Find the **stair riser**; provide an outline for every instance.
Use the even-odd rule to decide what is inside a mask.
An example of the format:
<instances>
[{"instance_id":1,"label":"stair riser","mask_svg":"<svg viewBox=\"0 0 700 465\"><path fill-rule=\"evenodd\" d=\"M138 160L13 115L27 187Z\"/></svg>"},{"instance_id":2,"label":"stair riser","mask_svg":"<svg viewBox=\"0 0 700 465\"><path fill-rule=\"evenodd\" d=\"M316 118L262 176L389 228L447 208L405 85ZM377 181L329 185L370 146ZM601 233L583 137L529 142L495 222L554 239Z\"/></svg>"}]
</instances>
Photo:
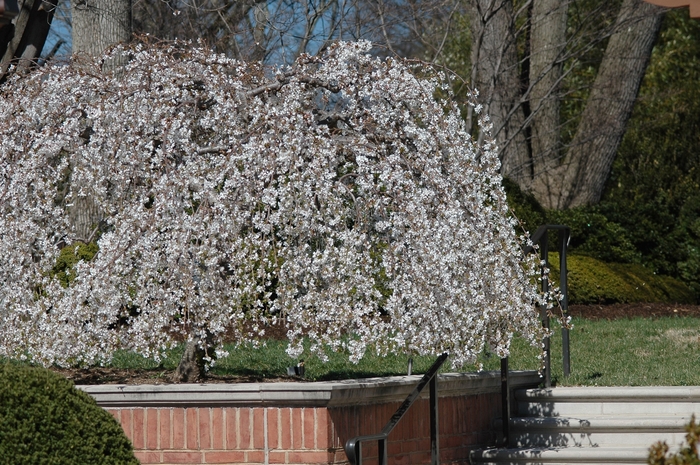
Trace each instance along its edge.
<instances>
[{"instance_id":1,"label":"stair riser","mask_svg":"<svg viewBox=\"0 0 700 465\"><path fill-rule=\"evenodd\" d=\"M511 435L511 447L614 447L622 445L648 448L657 441L666 441L672 449L679 446L685 439L685 432L643 432L575 433L555 433L531 431L521 434L516 433Z\"/></svg>"},{"instance_id":2,"label":"stair riser","mask_svg":"<svg viewBox=\"0 0 700 465\"><path fill-rule=\"evenodd\" d=\"M518 412L520 416L532 416L585 417L593 415L613 415L617 416L652 415L681 415L689 417L693 413L700 418L700 403L679 402L669 403L642 402L638 403L628 402L579 402L575 403L563 402L542 404L536 403L523 403L518 405Z\"/></svg>"}]
</instances>

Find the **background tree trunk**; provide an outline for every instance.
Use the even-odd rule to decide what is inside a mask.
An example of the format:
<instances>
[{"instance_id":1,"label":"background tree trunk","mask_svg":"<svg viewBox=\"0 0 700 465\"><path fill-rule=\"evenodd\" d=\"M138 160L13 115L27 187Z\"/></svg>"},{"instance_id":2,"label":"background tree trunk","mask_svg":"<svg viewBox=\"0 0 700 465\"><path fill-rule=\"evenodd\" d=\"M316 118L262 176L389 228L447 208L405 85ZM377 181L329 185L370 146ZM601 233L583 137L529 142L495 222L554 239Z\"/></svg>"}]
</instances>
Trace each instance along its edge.
<instances>
[{"instance_id":1,"label":"background tree trunk","mask_svg":"<svg viewBox=\"0 0 700 465\"><path fill-rule=\"evenodd\" d=\"M100 57L107 48L118 43L128 42L131 38L132 33L131 16L131 0L75 0L72 5L72 26L73 54L94 57ZM89 196L73 198L70 214L71 221L76 239L85 242L89 242L95 239L95 231L99 226L101 218L101 213L93 198ZM104 70L111 69L124 64L128 57L120 57L104 64ZM85 127L83 131L83 138L87 144L92 131L89 120L85 119ZM78 192L79 188L75 184L72 188L73 192Z\"/></svg>"},{"instance_id":2,"label":"background tree trunk","mask_svg":"<svg viewBox=\"0 0 700 465\"><path fill-rule=\"evenodd\" d=\"M562 151L560 143L560 100L559 89L562 76L563 57L565 52L568 0L534 0L531 13L530 62L530 96L529 107L532 115L531 126L532 171L534 180L531 190L538 199L549 199L553 193L549 184L550 179L546 174L560 163Z\"/></svg>"},{"instance_id":3,"label":"background tree trunk","mask_svg":"<svg viewBox=\"0 0 700 465\"><path fill-rule=\"evenodd\" d=\"M556 202L545 203L546 207L559 209L570 208L597 203L600 199L614 159L623 136L661 25L663 9L646 3L641 0L624 0L617 20L616 31L611 37L576 133L561 169L548 172L559 176L560 187Z\"/></svg>"},{"instance_id":4,"label":"background tree trunk","mask_svg":"<svg viewBox=\"0 0 700 465\"><path fill-rule=\"evenodd\" d=\"M2 30L8 36L0 37L0 41L5 46L0 46L3 54L0 60L0 80L4 79L12 62L17 61L17 71L25 71L38 60L46 40L58 0L26 0L18 2L21 11L13 26L9 25L4 26Z\"/></svg>"},{"instance_id":5,"label":"background tree trunk","mask_svg":"<svg viewBox=\"0 0 700 465\"><path fill-rule=\"evenodd\" d=\"M121 42L128 42L131 38L132 31L131 18L131 0L75 0L72 9L72 24L73 54L85 54L93 57L101 55L108 47Z\"/></svg>"},{"instance_id":6,"label":"background tree trunk","mask_svg":"<svg viewBox=\"0 0 700 465\"><path fill-rule=\"evenodd\" d=\"M520 100L521 90L518 63L513 6L511 0L472 0L471 5L470 23L472 38L472 86L480 91L479 102L483 104L485 114L489 115L493 124L492 134L502 152L502 174L510 177L520 183L528 183L529 150L523 127L524 116Z\"/></svg>"},{"instance_id":7,"label":"background tree trunk","mask_svg":"<svg viewBox=\"0 0 700 465\"><path fill-rule=\"evenodd\" d=\"M530 191L546 209L564 209L598 202L625 130L661 24L663 9L637 0L624 0L616 12L594 8L588 13L587 24L597 20L603 23L614 14L611 26L592 27L591 43L575 43L582 37L567 37L567 13L569 0L533 0L522 5L519 11L514 11L513 0L472 0L470 17L472 57L472 86L480 91L480 100L493 122L493 135L501 151L501 173L516 182L523 190ZM560 117L562 97L559 87L563 80L563 62L585 53L607 37L608 42L590 91L572 142L563 148L561 140L562 123Z\"/></svg>"}]
</instances>

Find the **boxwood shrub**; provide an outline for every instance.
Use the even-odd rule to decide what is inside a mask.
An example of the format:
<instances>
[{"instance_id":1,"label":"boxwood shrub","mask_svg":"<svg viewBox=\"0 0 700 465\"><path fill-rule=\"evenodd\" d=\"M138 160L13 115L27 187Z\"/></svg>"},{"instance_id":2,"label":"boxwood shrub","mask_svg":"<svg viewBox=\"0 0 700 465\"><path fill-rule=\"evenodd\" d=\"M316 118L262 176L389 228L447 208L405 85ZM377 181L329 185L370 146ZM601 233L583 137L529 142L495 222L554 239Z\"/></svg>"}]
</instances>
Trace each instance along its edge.
<instances>
[{"instance_id":1,"label":"boxwood shrub","mask_svg":"<svg viewBox=\"0 0 700 465\"><path fill-rule=\"evenodd\" d=\"M653 302L686 303L691 304L696 303L696 297L693 291L684 283L671 277L658 275L641 265L625 263L606 263L588 256L574 254L568 256L568 270L569 304L599 304ZM557 253L550 253L551 275L554 281L558 281L559 271L559 258Z\"/></svg>"},{"instance_id":2,"label":"boxwood shrub","mask_svg":"<svg viewBox=\"0 0 700 465\"><path fill-rule=\"evenodd\" d=\"M89 464L138 464L130 442L113 416L98 406L90 396L76 389L70 381L46 369L0 362L0 456L4 464L62 465Z\"/></svg>"}]
</instances>

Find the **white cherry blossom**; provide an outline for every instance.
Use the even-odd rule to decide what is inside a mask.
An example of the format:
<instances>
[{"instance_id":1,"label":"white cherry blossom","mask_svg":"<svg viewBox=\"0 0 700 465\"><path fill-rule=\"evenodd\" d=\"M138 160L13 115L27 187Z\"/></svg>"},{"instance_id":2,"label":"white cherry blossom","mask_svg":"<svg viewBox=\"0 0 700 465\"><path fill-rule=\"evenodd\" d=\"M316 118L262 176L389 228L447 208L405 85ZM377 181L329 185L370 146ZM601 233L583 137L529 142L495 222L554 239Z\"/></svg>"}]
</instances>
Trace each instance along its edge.
<instances>
[{"instance_id":1,"label":"white cherry blossom","mask_svg":"<svg viewBox=\"0 0 700 465\"><path fill-rule=\"evenodd\" d=\"M241 343L263 339L266 325L283 317L289 328L289 354L299 356L302 336L308 336L321 358L327 350L347 350L352 361L361 359L367 350L433 355L448 351L455 367L472 361L486 347L505 357L515 332L539 346L544 333L533 305L547 301L536 288L539 267L536 257L526 257L502 191L497 148L490 140L480 147L470 135L441 77L429 69L415 70L403 61L369 56L369 43L337 43L319 57L301 56L293 66L271 70L216 55L190 44L139 45L111 52L130 55L129 64L115 74L102 73L100 63L45 66L29 76L11 78L0 91L0 355L62 366L106 363L117 349L128 349L155 359L179 340L211 340L219 347L225 332ZM63 286L53 271L62 248L93 240L100 249L94 257L70 268L71 285ZM89 201L99 215L90 238L79 232L72 214Z\"/></svg>"}]
</instances>

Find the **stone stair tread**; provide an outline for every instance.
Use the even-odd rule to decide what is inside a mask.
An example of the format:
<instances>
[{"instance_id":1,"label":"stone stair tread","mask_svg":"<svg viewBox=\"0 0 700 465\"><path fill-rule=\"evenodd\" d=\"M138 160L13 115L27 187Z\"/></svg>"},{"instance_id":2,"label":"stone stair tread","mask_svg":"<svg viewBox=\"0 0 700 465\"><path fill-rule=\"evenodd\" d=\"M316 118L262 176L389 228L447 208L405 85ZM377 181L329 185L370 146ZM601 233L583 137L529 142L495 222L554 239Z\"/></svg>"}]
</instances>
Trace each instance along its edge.
<instances>
[{"instance_id":1,"label":"stone stair tread","mask_svg":"<svg viewBox=\"0 0 700 465\"><path fill-rule=\"evenodd\" d=\"M498 448L478 450L473 451L471 455L472 463L476 460L481 464L493 460L501 464L508 463L503 460L519 463L591 463L595 462L604 463L646 463L648 455L648 449L643 447L569 447L555 448L550 447L546 448Z\"/></svg>"},{"instance_id":2,"label":"stone stair tread","mask_svg":"<svg viewBox=\"0 0 700 465\"><path fill-rule=\"evenodd\" d=\"M684 431L685 426L689 423L691 415L666 415L662 416L638 415L613 416L609 415L589 415L591 416L573 417L515 417L510 419L510 425L513 430L537 428L539 430L569 430L573 429L591 431L620 430L635 431L674 430Z\"/></svg>"},{"instance_id":3,"label":"stone stair tread","mask_svg":"<svg viewBox=\"0 0 700 465\"><path fill-rule=\"evenodd\" d=\"M530 389L516 391L515 396L517 401L531 402L536 401L551 401L560 402L564 401L587 402L598 402L613 399L617 402L665 402L670 401L675 402L683 400L696 402L700 402L700 386L659 386L655 387L592 387L588 388L572 387L559 387L547 389Z\"/></svg>"}]
</instances>

